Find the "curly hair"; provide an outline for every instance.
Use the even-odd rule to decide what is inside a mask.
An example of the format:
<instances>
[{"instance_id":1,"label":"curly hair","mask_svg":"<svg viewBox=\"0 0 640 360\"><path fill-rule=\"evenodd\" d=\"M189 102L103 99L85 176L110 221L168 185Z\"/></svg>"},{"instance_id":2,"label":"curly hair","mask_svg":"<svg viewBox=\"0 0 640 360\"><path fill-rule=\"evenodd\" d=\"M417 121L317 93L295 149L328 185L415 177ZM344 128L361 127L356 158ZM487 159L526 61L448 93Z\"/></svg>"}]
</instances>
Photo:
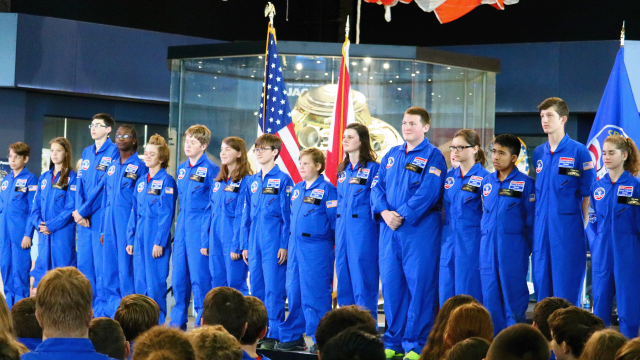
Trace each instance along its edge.
<instances>
[{"instance_id":1,"label":"curly hair","mask_svg":"<svg viewBox=\"0 0 640 360\"><path fill-rule=\"evenodd\" d=\"M195 329L189 333L188 337L195 351L195 360L241 360L243 356L243 352L239 341L232 335L221 325L214 325L212 326L203 326Z\"/></svg>"}]
</instances>

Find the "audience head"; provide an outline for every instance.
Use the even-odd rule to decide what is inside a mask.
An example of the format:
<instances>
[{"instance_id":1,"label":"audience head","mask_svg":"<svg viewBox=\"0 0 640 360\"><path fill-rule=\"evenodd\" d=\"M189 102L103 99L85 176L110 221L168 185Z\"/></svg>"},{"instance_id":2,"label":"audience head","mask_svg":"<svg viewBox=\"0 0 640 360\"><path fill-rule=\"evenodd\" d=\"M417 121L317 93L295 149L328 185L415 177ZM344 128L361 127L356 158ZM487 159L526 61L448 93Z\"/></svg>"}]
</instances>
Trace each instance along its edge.
<instances>
[{"instance_id":1,"label":"audience head","mask_svg":"<svg viewBox=\"0 0 640 360\"><path fill-rule=\"evenodd\" d=\"M605 326L603 321L592 313L577 307L570 307L568 308L556 310L548 319L550 329L552 337L551 347L555 355L558 360L573 359L578 358L581 354L585 344L589 338L595 331L603 329Z\"/></svg>"},{"instance_id":2,"label":"audience head","mask_svg":"<svg viewBox=\"0 0 640 360\"><path fill-rule=\"evenodd\" d=\"M247 327L245 332L240 341L241 345L251 345L255 344L266 335L268 324L268 315L267 310L263 302L256 297L250 296L245 296L245 301L248 309L247 318Z\"/></svg>"},{"instance_id":3,"label":"audience head","mask_svg":"<svg viewBox=\"0 0 640 360\"><path fill-rule=\"evenodd\" d=\"M194 350L196 360L241 360L243 356L243 351L239 342L234 336L227 332L223 326L218 325L212 326L204 326L197 328L192 331L188 335Z\"/></svg>"},{"instance_id":4,"label":"audience head","mask_svg":"<svg viewBox=\"0 0 640 360\"><path fill-rule=\"evenodd\" d=\"M615 360L640 360L640 338L636 338L626 342L618 351L615 357Z\"/></svg>"},{"instance_id":5,"label":"audience head","mask_svg":"<svg viewBox=\"0 0 640 360\"><path fill-rule=\"evenodd\" d=\"M186 334L180 330L164 326L156 326L138 336L134 349L133 360L165 359L180 360L195 360L195 356L193 348Z\"/></svg>"},{"instance_id":6,"label":"audience head","mask_svg":"<svg viewBox=\"0 0 640 360\"><path fill-rule=\"evenodd\" d=\"M239 340L241 339L247 327L248 309L245 298L239 291L229 287L218 287L209 291L204 300L202 315L202 325L222 325L228 332Z\"/></svg>"},{"instance_id":7,"label":"audience head","mask_svg":"<svg viewBox=\"0 0 640 360\"><path fill-rule=\"evenodd\" d=\"M579 360L614 360L617 352L623 346L627 340L622 334L616 331L608 329L600 330L593 333L585 345Z\"/></svg>"},{"instance_id":8,"label":"audience head","mask_svg":"<svg viewBox=\"0 0 640 360\"><path fill-rule=\"evenodd\" d=\"M10 338L8 334L0 332L0 360L20 360L21 354L16 345L14 341Z\"/></svg>"},{"instance_id":9,"label":"audience head","mask_svg":"<svg viewBox=\"0 0 640 360\"><path fill-rule=\"evenodd\" d=\"M89 338L97 352L108 356L114 359L126 359L129 354L129 343L126 341L125 336L118 322L107 317L100 317L92 319L89 329Z\"/></svg>"},{"instance_id":10,"label":"audience head","mask_svg":"<svg viewBox=\"0 0 640 360\"><path fill-rule=\"evenodd\" d=\"M15 333L18 338L33 338L42 339L43 335L42 329L35 316L36 302L35 297L30 297L28 298L23 298L13 305L11 312L11 316L13 320L13 328L15 329Z\"/></svg>"},{"instance_id":11,"label":"audience head","mask_svg":"<svg viewBox=\"0 0 640 360\"><path fill-rule=\"evenodd\" d=\"M377 335L376 331L371 332L368 326L359 326L350 328L341 332L328 340L324 345L320 353L322 360L386 360L384 345Z\"/></svg>"},{"instance_id":12,"label":"audience head","mask_svg":"<svg viewBox=\"0 0 640 360\"><path fill-rule=\"evenodd\" d=\"M445 301L435 319L434 324L428 336L426 344L422 351L420 360L440 360L444 354L446 349L444 341L444 333L446 329L447 323L452 311L462 305L472 303L479 304L472 296L466 295L456 295Z\"/></svg>"},{"instance_id":13,"label":"audience head","mask_svg":"<svg viewBox=\"0 0 640 360\"><path fill-rule=\"evenodd\" d=\"M126 295L122 300L116 312L114 318L120 325L127 341L132 342L141 334L159 323L160 309L157 303L147 296L139 294Z\"/></svg>"},{"instance_id":14,"label":"audience head","mask_svg":"<svg viewBox=\"0 0 640 360\"><path fill-rule=\"evenodd\" d=\"M491 342L493 339L493 326L489 312L481 305L472 303L463 305L454 310L451 314L448 320L444 336L446 347L450 348L457 343L471 337L479 337Z\"/></svg>"},{"instance_id":15,"label":"audience head","mask_svg":"<svg viewBox=\"0 0 640 360\"><path fill-rule=\"evenodd\" d=\"M492 343L487 353L486 360L548 360L551 355L548 344L543 335L537 329L525 324L516 324L501 331L496 337Z\"/></svg>"},{"instance_id":16,"label":"audience head","mask_svg":"<svg viewBox=\"0 0 640 360\"><path fill-rule=\"evenodd\" d=\"M12 337L16 335L12 319L11 313L9 309L7 304L6 299L2 293L0 293L0 332L4 332L10 334Z\"/></svg>"},{"instance_id":17,"label":"audience head","mask_svg":"<svg viewBox=\"0 0 640 360\"><path fill-rule=\"evenodd\" d=\"M457 343L451 349L447 351L442 359L445 360L483 360L486 356L491 343L485 339L476 337L472 337Z\"/></svg>"},{"instance_id":18,"label":"audience head","mask_svg":"<svg viewBox=\"0 0 640 360\"><path fill-rule=\"evenodd\" d=\"M90 282L80 271L73 267L62 267L50 271L40 280L36 297L36 316L43 330L43 334L48 338L53 337L87 337L89 325L93 316L92 303L92 290Z\"/></svg>"},{"instance_id":19,"label":"audience head","mask_svg":"<svg viewBox=\"0 0 640 360\"><path fill-rule=\"evenodd\" d=\"M322 352L325 345L329 339L343 331L354 326L366 328L370 333L376 334L376 322L369 311L353 305L338 308L327 313L323 316L319 323L315 334L316 338L316 344L319 351Z\"/></svg>"},{"instance_id":20,"label":"audience head","mask_svg":"<svg viewBox=\"0 0 640 360\"><path fill-rule=\"evenodd\" d=\"M562 298L556 297L547 297L536 304L533 311L533 326L535 327L544 335L548 342L552 342L552 339L549 327L548 320L549 316L554 312L559 309L567 308L573 306L570 302Z\"/></svg>"}]
</instances>

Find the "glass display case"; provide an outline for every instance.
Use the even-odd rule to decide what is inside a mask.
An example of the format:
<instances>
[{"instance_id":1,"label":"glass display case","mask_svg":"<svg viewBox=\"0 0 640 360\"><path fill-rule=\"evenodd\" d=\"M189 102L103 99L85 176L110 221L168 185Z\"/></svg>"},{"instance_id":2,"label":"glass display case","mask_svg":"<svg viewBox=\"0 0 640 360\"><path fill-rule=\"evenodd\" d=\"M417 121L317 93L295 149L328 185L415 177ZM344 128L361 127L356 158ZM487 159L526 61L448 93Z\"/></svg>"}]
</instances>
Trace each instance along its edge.
<instances>
[{"instance_id":1,"label":"glass display case","mask_svg":"<svg viewBox=\"0 0 640 360\"><path fill-rule=\"evenodd\" d=\"M372 45L351 45L349 67L356 120L368 126L372 135L373 147L380 156L384 155L390 148L403 142L400 130L404 110L412 106L425 107L432 115L431 128L427 135L430 141L440 148L449 162L449 146L454 132L462 128L473 128L479 133L484 145L488 145L494 135L495 83L500 64L497 60L416 47ZM172 74L171 87L170 143L174 154L181 154L172 164L173 169L186 158L181 150L185 130L193 124L204 124L212 130L212 140L207 150L210 159L219 164L218 152L222 139L228 136L241 136L250 146L256 140L258 129L258 116L265 66L265 42L246 42L169 48L169 60ZM278 45L283 75L300 148L316 147L325 150L328 144L329 131L341 60L341 44L287 42L279 41Z\"/></svg>"}]
</instances>

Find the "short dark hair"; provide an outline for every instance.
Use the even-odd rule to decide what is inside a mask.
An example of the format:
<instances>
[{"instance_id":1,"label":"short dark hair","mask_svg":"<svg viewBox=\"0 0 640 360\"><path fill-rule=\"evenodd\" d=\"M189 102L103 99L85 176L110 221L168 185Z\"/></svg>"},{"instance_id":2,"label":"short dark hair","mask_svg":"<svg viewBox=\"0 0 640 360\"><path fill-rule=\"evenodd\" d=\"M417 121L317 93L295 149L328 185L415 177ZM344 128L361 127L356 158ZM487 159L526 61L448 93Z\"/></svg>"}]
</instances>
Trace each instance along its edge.
<instances>
[{"instance_id":1,"label":"short dark hair","mask_svg":"<svg viewBox=\"0 0 640 360\"><path fill-rule=\"evenodd\" d=\"M386 360L384 345L375 331L371 332L362 327L354 327L341 332L327 341L320 353L323 360L380 360Z\"/></svg>"},{"instance_id":2,"label":"short dark hair","mask_svg":"<svg viewBox=\"0 0 640 360\"><path fill-rule=\"evenodd\" d=\"M265 147L270 147L274 150L278 150L278 152L273 160L277 159L281 152L282 144L282 140L278 136L271 134L264 134L257 138L254 144L254 148Z\"/></svg>"},{"instance_id":3,"label":"short dark hair","mask_svg":"<svg viewBox=\"0 0 640 360\"><path fill-rule=\"evenodd\" d=\"M538 330L527 324L516 324L501 331L494 339L487 353L486 360L548 360L551 356L548 344L544 337Z\"/></svg>"},{"instance_id":4,"label":"short dark hair","mask_svg":"<svg viewBox=\"0 0 640 360\"><path fill-rule=\"evenodd\" d=\"M131 294L122 298L119 306L114 316L114 320L119 323L123 331L127 341L133 341L142 333L159 324L160 309L157 303L149 297L139 294Z\"/></svg>"},{"instance_id":5,"label":"short dark hair","mask_svg":"<svg viewBox=\"0 0 640 360\"><path fill-rule=\"evenodd\" d=\"M569 110L568 106L565 101L558 97L553 97L545 99L542 103L539 104L537 108L539 111L551 109L549 108L553 107L555 111L561 117L569 115Z\"/></svg>"},{"instance_id":6,"label":"short dark hair","mask_svg":"<svg viewBox=\"0 0 640 360\"><path fill-rule=\"evenodd\" d=\"M228 287L223 286L212 289L208 292L203 303L202 318L203 325L221 325L231 334L239 340L241 339L245 330L245 326L247 319L248 308L244 296L238 290Z\"/></svg>"},{"instance_id":7,"label":"short dark hair","mask_svg":"<svg viewBox=\"0 0 640 360\"><path fill-rule=\"evenodd\" d=\"M43 335L42 329L35 315L36 302L35 297L27 297L29 298L24 298L15 303L11 309L11 315L16 336L20 338L33 338L42 339Z\"/></svg>"},{"instance_id":8,"label":"short dark hair","mask_svg":"<svg viewBox=\"0 0 640 360\"><path fill-rule=\"evenodd\" d=\"M23 142L15 142L17 143L13 143L9 146L9 150L13 150L15 154L21 156L25 157L29 157L30 156L30 152L31 150L29 145Z\"/></svg>"},{"instance_id":9,"label":"short dark hair","mask_svg":"<svg viewBox=\"0 0 640 360\"><path fill-rule=\"evenodd\" d=\"M115 119L110 115L106 113L97 113L99 114L95 114L92 118L92 120L103 120L106 126L112 128L112 131L115 127L115 123L116 125Z\"/></svg>"},{"instance_id":10,"label":"short dark hair","mask_svg":"<svg viewBox=\"0 0 640 360\"><path fill-rule=\"evenodd\" d=\"M445 360L481 360L485 358L491 344L487 339L476 337L471 337L457 343L447 351L442 359Z\"/></svg>"},{"instance_id":11,"label":"short dark hair","mask_svg":"<svg viewBox=\"0 0 640 360\"><path fill-rule=\"evenodd\" d=\"M108 356L114 359L125 359L126 353L126 341L125 336L118 322L107 317L99 317L92 320L89 327L89 338L91 341L97 352Z\"/></svg>"},{"instance_id":12,"label":"short dark hair","mask_svg":"<svg viewBox=\"0 0 640 360\"><path fill-rule=\"evenodd\" d=\"M533 320L535 324L539 330L545 337L550 343L552 339L549 327L548 320L549 316L554 312L559 309L567 308L573 306L570 302L565 299L557 297L547 297L536 304L533 310Z\"/></svg>"},{"instance_id":13,"label":"short dark hair","mask_svg":"<svg viewBox=\"0 0 640 360\"><path fill-rule=\"evenodd\" d=\"M355 305L349 305L333 310L325 314L319 322L315 333L316 339L316 345L321 352L325 345L332 337L348 328L356 326L362 326L374 333L376 332L376 322L373 318L370 312Z\"/></svg>"},{"instance_id":14,"label":"short dark hair","mask_svg":"<svg viewBox=\"0 0 640 360\"><path fill-rule=\"evenodd\" d=\"M594 332L606 328L603 320L588 311L573 306L568 308L556 310L548 319L549 326L553 337L557 344L561 344L564 342L571 348L571 352L575 358L580 356L587 341Z\"/></svg>"},{"instance_id":15,"label":"short dark hair","mask_svg":"<svg viewBox=\"0 0 640 360\"><path fill-rule=\"evenodd\" d=\"M412 115L416 115L420 116L423 126L426 125L430 124L430 116L426 109L425 109L421 107L411 107L405 111L405 114Z\"/></svg>"},{"instance_id":16,"label":"short dark hair","mask_svg":"<svg viewBox=\"0 0 640 360\"><path fill-rule=\"evenodd\" d=\"M247 328L244 334L240 340L240 344L245 345L253 345L258 339L261 333L268 325L268 315L267 310L263 302L259 298L252 296L245 296L245 299L248 310L247 321Z\"/></svg>"},{"instance_id":17,"label":"short dark hair","mask_svg":"<svg viewBox=\"0 0 640 360\"><path fill-rule=\"evenodd\" d=\"M494 139L494 144L498 144L508 149L511 155L519 156L521 148L521 143L518 137L512 134L499 134Z\"/></svg>"}]
</instances>

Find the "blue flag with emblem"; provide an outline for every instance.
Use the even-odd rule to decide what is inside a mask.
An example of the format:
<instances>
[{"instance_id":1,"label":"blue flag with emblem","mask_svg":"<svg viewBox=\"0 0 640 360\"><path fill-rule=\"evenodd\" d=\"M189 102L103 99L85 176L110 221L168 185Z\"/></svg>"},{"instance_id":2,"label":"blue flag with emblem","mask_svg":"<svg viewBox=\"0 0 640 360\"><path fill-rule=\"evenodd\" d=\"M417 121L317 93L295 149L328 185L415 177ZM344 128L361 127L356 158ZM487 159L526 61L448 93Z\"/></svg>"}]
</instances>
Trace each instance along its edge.
<instances>
[{"instance_id":1,"label":"blue flag with emblem","mask_svg":"<svg viewBox=\"0 0 640 360\"><path fill-rule=\"evenodd\" d=\"M590 132L587 146L592 158L599 179L603 177L607 171L602 160L602 146L606 138L611 135L621 135L632 138L637 144L640 139L640 118L632 90L624 60L624 47L621 47L617 54L614 66L609 78L595 118L594 123Z\"/></svg>"}]
</instances>

